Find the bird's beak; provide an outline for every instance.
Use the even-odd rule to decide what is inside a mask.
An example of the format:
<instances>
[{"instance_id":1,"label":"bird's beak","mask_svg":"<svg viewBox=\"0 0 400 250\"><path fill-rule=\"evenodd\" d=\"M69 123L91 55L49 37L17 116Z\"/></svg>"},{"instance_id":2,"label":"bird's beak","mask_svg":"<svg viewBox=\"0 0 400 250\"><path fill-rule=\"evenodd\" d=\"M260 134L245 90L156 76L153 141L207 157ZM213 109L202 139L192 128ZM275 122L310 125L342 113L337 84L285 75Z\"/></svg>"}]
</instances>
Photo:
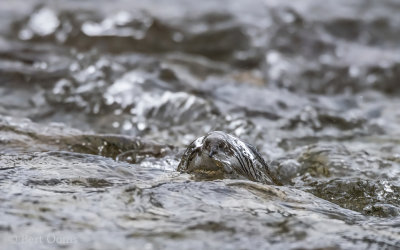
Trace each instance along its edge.
<instances>
[{"instance_id":1,"label":"bird's beak","mask_svg":"<svg viewBox=\"0 0 400 250\"><path fill-rule=\"evenodd\" d=\"M213 155L217 153L217 149L214 147L212 147L209 153L209 157L212 158Z\"/></svg>"}]
</instances>

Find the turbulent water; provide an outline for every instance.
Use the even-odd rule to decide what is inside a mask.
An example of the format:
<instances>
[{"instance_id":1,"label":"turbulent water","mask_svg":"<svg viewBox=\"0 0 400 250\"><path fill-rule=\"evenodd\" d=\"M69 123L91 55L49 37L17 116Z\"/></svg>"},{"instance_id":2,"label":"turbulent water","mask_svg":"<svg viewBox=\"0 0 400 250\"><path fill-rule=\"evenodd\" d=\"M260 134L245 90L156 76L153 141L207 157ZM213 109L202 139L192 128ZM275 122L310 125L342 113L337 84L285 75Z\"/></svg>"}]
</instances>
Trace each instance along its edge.
<instances>
[{"instance_id":1,"label":"turbulent water","mask_svg":"<svg viewBox=\"0 0 400 250\"><path fill-rule=\"evenodd\" d=\"M130 1L41 1L3 0L0 6L0 249L396 249L400 248L400 103L400 92L400 2L396 0L279 1L235 0L207 1L172 0ZM175 170L188 143L212 130L224 131L254 145L269 163L271 171L285 185L277 186L236 179L199 180Z\"/></svg>"}]
</instances>

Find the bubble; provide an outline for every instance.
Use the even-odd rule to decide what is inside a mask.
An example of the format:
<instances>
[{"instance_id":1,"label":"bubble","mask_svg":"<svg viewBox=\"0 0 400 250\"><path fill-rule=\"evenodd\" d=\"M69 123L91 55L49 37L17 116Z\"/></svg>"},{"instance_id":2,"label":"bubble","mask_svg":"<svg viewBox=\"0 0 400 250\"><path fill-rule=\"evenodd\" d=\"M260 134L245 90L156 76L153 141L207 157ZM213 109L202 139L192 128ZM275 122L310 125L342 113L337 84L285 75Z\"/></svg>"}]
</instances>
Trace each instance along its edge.
<instances>
[{"instance_id":1,"label":"bubble","mask_svg":"<svg viewBox=\"0 0 400 250\"><path fill-rule=\"evenodd\" d=\"M121 109L117 109L115 110L114 111L114 115L121 115L122 114L122 110Z\"/></svg>"},{"instance_id":2,"label":"bubble","mask_svg":"<svg viewBox=\"0 0 400 250\"><path fill-rule=\"evenodd\" d=\"M112 125L114 128L118 128L120 125L120 123L115 121L115 122L112 123Z\"/></svg>"},{"instance_id":3,"label":"bubble","mask_svg":"<svg viewBox=\"0 0 400 250\"><path fill-rule=\"evenodd\" d=\"M28 23L28 25L29 29L33 31L33 33L34 33L40 36L46 36L52 34L56 30L60 23L59 19L54 11L48 8L42 8L32 15Z\"/></svg>"},{"instance_id":4,"label":"bubble","mask_svg":"<svg viewBox=\"0 0 400 250\"><path fill-rule=\"evenodd\" d=\"M27 40L31 39L34 35L34 34L31 30L27 29L22 29L19 33L19 38L22 40Z\"/></svg>"},{"instance_id":5,"label":"bubble","mask_svg":"<svg viewBox=\"0 0 400 250\"><path fill-rule=\"evenodd\" d=\"M146 124L142 122L141 122L137 124L137 128L141 131L145 129L146 128Z\"/></svg>"},{"instance_id":6,"label":"bubble","mask_svg":"<svg viewBox=\"0 0 400 250\"><path fill-rule=\"evenodd\" d=\"M132 129L132 125L133 127L132 123L131 123L128 121L124 121L123 126L123 130L128 130Z\"/></svg>"}]
</instances>

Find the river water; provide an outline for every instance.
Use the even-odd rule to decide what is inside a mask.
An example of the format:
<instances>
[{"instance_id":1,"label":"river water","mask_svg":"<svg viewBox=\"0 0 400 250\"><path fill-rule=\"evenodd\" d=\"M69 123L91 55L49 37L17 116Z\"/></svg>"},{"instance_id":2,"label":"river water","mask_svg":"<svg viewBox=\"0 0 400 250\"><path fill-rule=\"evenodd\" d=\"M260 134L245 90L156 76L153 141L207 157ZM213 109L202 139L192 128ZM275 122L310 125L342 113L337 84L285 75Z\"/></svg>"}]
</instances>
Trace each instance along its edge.
<instances>
[{"instance_id":1,"label":"river water","mask_svg":"<svg viewBox=\"0 0 400 250\"><path fill-rule=\"evenodd\" d=\"M0 172L0 249L396 249L400 248L400 87L400 2L396 0L338 0L334 1L300 0L296 1L252 0L191 1L187 0L113 1L98 0L42 1L3 0L0 4ZM272 186L246 180L227 179L202 181L176 171L182 153L190 142L212 130L222 130L255 145L283 186Z\"/></svg>"}]
</instances>

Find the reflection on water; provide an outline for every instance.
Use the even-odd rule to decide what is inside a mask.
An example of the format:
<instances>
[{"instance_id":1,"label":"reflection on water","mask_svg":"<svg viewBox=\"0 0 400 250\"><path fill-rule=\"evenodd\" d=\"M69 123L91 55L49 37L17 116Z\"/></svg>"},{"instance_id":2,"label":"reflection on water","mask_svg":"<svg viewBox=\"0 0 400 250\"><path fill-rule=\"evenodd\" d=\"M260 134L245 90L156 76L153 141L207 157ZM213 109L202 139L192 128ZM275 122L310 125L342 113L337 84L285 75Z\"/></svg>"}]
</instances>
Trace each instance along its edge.
<instances>
[{"instance_id":1,"label":"reflection on water","mask_svg":"<svg viewBox=\"0 0 400 250\"><path fill-rule=\"evenodd\" d=\"M55 248L124 249L252 249L260 248L287 249L321 248L326 249L394 249L400 247L399 227L400 201L399 113L398 86L400 71L399 3L395 0L373 1L262 1L208 1L196 3L187 0L131 2L127 1L18 1L8 1L0 9L0 119L0 210L3 216L0 222L0 242L3 249L51 249ZM212 130L221 130L253 144L270 164L271 172L285 185L274 186L243 180L230 179L202 181L176 171L183 152L192 141Z\"/></svg>"}]
</instances>

